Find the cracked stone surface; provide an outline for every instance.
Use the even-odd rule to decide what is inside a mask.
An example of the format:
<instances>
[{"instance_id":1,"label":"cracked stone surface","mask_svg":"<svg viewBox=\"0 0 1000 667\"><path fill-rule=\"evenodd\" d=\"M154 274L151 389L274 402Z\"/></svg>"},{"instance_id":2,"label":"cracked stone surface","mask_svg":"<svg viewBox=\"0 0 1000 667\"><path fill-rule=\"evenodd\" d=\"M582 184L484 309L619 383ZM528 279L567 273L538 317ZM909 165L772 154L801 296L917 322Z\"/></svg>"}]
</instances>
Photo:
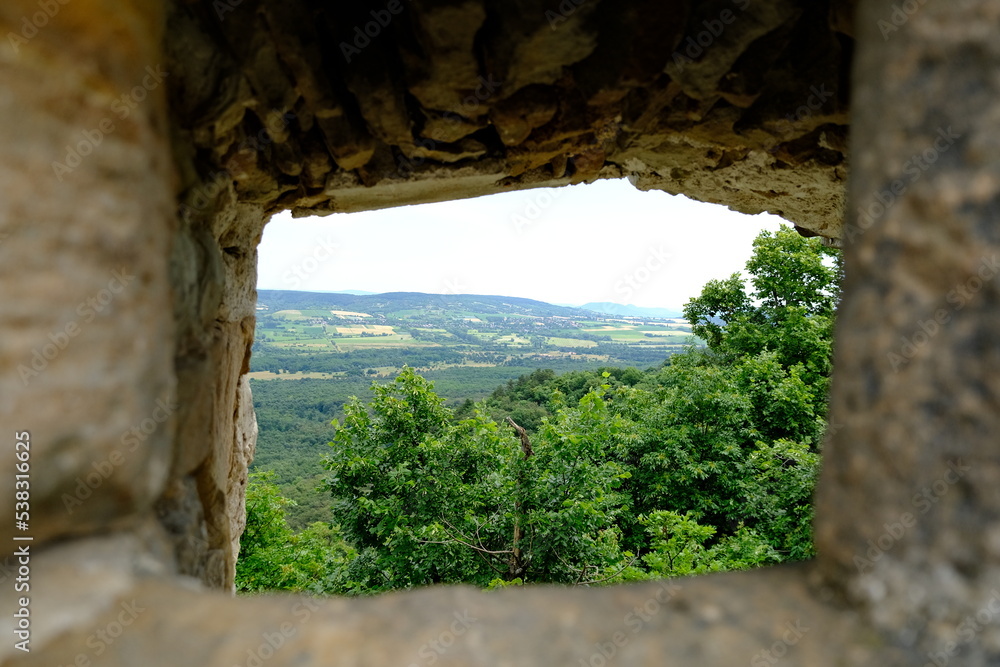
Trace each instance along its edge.
<instances>
[{"instance_id":1,"label":"cracked stone surface","mask_svg":"<svg viewBox=\"0 0 1000 667\"><path fill-rule=\"evenodd\" d=\"M640 189L658 189L728 206L746 213L772 212L827 237L838 238L846 182L849 89L846 84L854 44L848 2L717 0L702 2L566 0L561 4L542 0L414 0L333 5L306 0L249 0L238 3L171 3L167 45L171 83L171 105L178 133L196 150L203 170L229 173L240 200L261 205L267 213L288 209L302 216L469 197L515 189L627 177Z\"/></svg>"}]
</instances>

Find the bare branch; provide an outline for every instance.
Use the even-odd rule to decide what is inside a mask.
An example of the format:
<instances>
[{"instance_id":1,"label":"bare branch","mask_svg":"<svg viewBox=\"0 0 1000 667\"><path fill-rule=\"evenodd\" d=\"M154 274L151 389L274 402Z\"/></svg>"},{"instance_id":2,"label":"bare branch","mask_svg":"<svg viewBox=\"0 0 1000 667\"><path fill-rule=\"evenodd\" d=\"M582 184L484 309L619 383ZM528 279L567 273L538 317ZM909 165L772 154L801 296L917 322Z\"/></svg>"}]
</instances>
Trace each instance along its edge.
<instances>
[{"instance_id":1,"label":"bare branch","mask_svg":"<svg viewBox=\"0 0 1000 667\"><path fill-rule=\"evenodd\" d=\"M468 547L478 552L493 555L500 555L513 553L508 550L498 551L487 549L479 538L479 529L477 523L477 536L478 546L472 544L467 540L470 538L460 539L449 532L449 541L420 540L420 543L429 544L433 543L442 544L458 543ZM455 534L465 537L458 529L445 519L441 519L442 523L446 524Z\"/></svg>"},{"instance_id":2,"label":"bare branch","mask_svg":"<svg viewBox=\"0 0 1000 667\"><path fill-rule=\"evenodd\" d=\"M524 458L526 459L532 456L533 452L527 432L525 428L519 425L509 416L507 416L506 420L515 430L518 434L521 441Z\"/></svg>"},{"instance_id":3,"label":"bare branch","mask_svg":"<svg viewBox=\"0 0 1000 667\"><path fill-rule=\"evenodd\" d=\"M476 546L467 542L454 538L450 539L452 540L444 541L424 540L420 540L419 543L424 544L450 544L457 543L468 547L478 552L494 555L509 554L513 552L508 550L500 551L495 551Z\"/></svg>"},{"instance_id":4,"label":"bare branch","mask_svg":"<svg viewBox=\"0 0 1000 667\"><path fill-rule=\"evenodd\" d=\"M601 579L584 582L578 585L583 585L598 584L613 578L619 575L626 569L632 565L638 558L638 554L632 558L632 560L616 572L608 576Z\"/></svg>"}]
</instances>

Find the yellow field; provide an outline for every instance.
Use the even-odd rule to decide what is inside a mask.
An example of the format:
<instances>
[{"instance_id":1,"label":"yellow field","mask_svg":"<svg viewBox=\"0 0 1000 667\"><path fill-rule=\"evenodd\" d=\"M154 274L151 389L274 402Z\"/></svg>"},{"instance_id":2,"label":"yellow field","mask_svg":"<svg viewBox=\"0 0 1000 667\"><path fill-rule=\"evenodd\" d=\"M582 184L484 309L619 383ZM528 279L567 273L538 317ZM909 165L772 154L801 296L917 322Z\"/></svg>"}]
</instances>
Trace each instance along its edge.
<instances>
[{"instance_id":1,"label":"yellow field","mask_svg":"<svg viewBox=\"0 0 1000 667\"><path fill-rule=\"evenodd\" d=\"M409 335L396 335L394 336L343 338L335 339L335 343L338 350L343 351L355 347L365 347L369 348L388 347L439 347L441 344L430 342L413 340Z\"/></svg>"},{"instance_id":2,"label":"yellow field","mask_svg":"<svg viewBox=\"0 0 1000 667\"><path fill-rule=\"evenodd\" d=\"M315 372L307 372L285 373L279 374L268 371L255 371L247 373L247 377L252 379L265 380L281 379L284 380L293 380L309 378L320 379L328 379L334 377L336 374Z\"/></svg>"},{"instance_id":3,"label":"yellow field","mask_svg":"<svg viewBox=\"0 0 1000 667\"><path fill-rule=\"evenodd\" d=\"M393 327L388 325L361 325L363 326L345 327L335 327L337 332L342 334L356 336L363 333L382 334L395 334Z\"/></svg>"}]
</instances>

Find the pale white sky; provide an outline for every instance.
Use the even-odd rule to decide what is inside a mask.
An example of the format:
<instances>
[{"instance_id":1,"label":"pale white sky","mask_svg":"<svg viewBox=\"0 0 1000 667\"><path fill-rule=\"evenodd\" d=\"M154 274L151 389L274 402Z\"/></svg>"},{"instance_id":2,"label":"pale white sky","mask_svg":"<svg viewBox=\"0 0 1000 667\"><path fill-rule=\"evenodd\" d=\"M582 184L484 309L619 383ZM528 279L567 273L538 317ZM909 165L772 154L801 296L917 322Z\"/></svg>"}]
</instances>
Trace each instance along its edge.
<instances>
[{"instance_id":1,"label":"pale white sky","mask_svg":"<svg viewBox=\"0 0 1000 667\"><path fill-rule=\"evenodd\" d=\"M596 301L679 309L688 299L699 294L706 281L740 271L752 252L752 239L763 229L775 230L783 220L771 215L750 216L658 191L642 193L625 180L559 188L506 193L486 197L376 211L292 220L290 213L276 215L266 227L259 251L258 288L315 291L363 290L373 292L406 291L505 295L573 305Z\"/></svg>"}]
</instances>

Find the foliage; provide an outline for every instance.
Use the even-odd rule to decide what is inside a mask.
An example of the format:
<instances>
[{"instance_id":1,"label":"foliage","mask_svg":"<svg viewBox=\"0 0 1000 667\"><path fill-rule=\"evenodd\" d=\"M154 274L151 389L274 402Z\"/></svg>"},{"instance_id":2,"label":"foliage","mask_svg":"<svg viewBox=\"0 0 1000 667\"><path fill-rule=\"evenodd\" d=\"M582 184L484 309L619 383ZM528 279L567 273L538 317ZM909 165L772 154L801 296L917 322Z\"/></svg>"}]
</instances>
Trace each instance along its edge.
<instances>
[{"instance_id":1,"label":"foliage","mask_svg":"<svg viewBox=\"0 0 1000 667\"><path fill-rule=\"evenodd\" d=\"M274 590L325 592L339 592L333 583L346 564L354 559L355 551L344 542L338 530L321 522L315 522L296 534L285 523L285 508L292 502L281 496L271 473L251 473L246 496L247 524L240 543L240 551L236 571L236 589L241 592L256 592Z\"/></svg>"},{"instance_id":2,"label":"foliage","mask_svg":"<svg viewBox=\"0 0 1000 667\"><path fill-rule=\"evenodd\" d=\"M781 560L771 545L751 529L741 526L733 533L709 547L705 546L716 533L715 527L699 524L689 512L682 515L674 511L660 510L639 518L639 523L645 528L650 539L651 551L641 559L649 566L650 574L665 578L726 570L746 569Z\"/></svg>"},{"instance_id":3,"label":"foliage","mask_svg":"<svg viewBox=\"0 0 1000 667\"><path fill-rule=\"evenodd\" d=\"M534 439L534 455L526 459L519 440L479 411L458 422L425 380L407 368L391 384L373 387L374 396L367 410L359 401L348 406L344 422L337 430L327 465L333 474L327 482L335 499L334 510L349 541L362 551L365 561L352 567L352 575L376 590L449 582L471 582L486 586L498 576L533 581L577 581L590 569L618 561L613 525L623 500L614 490L625 471L607 455L621 425L597 393L585 395L578 408L564 410ZM524 540L515 544L515 525L524 533Z\"/></svg>"},{"instance_id":4,"label":"foliage","mask_svg":"<svg viewBox=\"0 0 1000 667\"><path fill-rule=\"evenodd\" d=\"M370 412L357 399L347 406L343 424L337 428L327 466L333 474L326 482L335 500L333 509L349 540L361 551L364 560L352 567L351 576L374 590L465 580L469 574L483 569L476 553L442 538L455 528L452 519L464 527L467 512L495 513L501 510L484 493L490 484L502 483L494 475L505 453L496 437L496 429L481 429L470 423L455 424L441 398L432 392L428 382L407 368L391 384L374 386Z\"/></svg>"},{"instance_id":5,"label":"foliage","mask_svg":"<svg viewBox=\"0 0 1000 667\"><path fill-rule=\"evenodd\" d=\"M817 241L784 229L757 237L746 280L738 274L710 283L684 309L696 333L707 342L707 348L691 348L652 369L610 368L561 374L541 369L506 382L483 401L468 400L453 411L428 380L407 367L388 384L373 383L370 401L350 400L343 407L344 419L334 423L324 482L339 529L325 534L326 543L307 531L294 535L279 518L287 506L271 487L255 486L253 524L240 575L245 588L313 589L358 594L439 583L465 582L488 588L533 583L595 584L741 569L813 556L811 496L819 465L831 361L832 324L838 297L839 259ZM273 550L282 539L292 546ZM524 427L523 437L510 423Z\"/></svg>"},{"instance_id":6,"label":"foliage","mask_svg":"<svg viewBox=\"0 0 1000 667\"><path fill-rule=\"evenodd\" d=\"M553 416L556 409L567 404L575 404L587 393L594 391L607 384L611 387L634 385L643 379L643 373L634 367L624 368L602 366L590 371L573 371L558 375L551 368L539 369L510 381L495 390L486 400L487 411L495 421L502 422L509 416L533 434L540 428L543 418ZM473 402L469 401L457 411L461 417L471 413Z\"/></svg>"},{"instance_id":7,"label":"foliage","mask_svg":"<svg viewBox=\"0 0 1000 667\"><path fill-rule=\"evenodd\" d=\"M824 246L819 238L804 238L789 228L783 227L774 233L764 231L754 240L754 255L746 265L753 287L750 291L739 274L734 274L727 279L709 281L700 296L690 300L684 310L693 332L707 342L708 348L726 362L731 362L766 351L774 351L777 362L785 369L801 363L803 377L826 393L823 378L828 378L831 370L829 348L832 337L833 317L839 298L839 285L842 269L839 251Z\"/></svg>"},{"instance_id":8,"label":"foliage","mask_svg":"<svg viewBox=\"0 0 1000 667\"><path fill-rule=\"evenodd\" d=\"M298 530L315 521L329 521L331 516L331 501L328 494L317 492L324 475L322 459L334 434L330 421L343 418L345 405L355 396L363 395L372 383L371 378L338 377L334 381L315 378L293 380L250 380L259 431L254 470L275 472L274 481L280 488L282 495L295 502L285 508L288 522L293 529ZM485 398L501 383L513 380L533 370L529 367L512 366L491 368L452 368L420 373L424 377L435 382L436 393L450 403L462 405L461 399L469 398L465 411L459 411L460 417L470 416L473 399ZM491 407L490 411L499 423L506 414ZM540 416L529 423L540 424L540 418L549 411L536 407ZM572 369L579 364L564 366ZM514 420L524 415L518 412Z\"/></svg>"}]
</instances>

